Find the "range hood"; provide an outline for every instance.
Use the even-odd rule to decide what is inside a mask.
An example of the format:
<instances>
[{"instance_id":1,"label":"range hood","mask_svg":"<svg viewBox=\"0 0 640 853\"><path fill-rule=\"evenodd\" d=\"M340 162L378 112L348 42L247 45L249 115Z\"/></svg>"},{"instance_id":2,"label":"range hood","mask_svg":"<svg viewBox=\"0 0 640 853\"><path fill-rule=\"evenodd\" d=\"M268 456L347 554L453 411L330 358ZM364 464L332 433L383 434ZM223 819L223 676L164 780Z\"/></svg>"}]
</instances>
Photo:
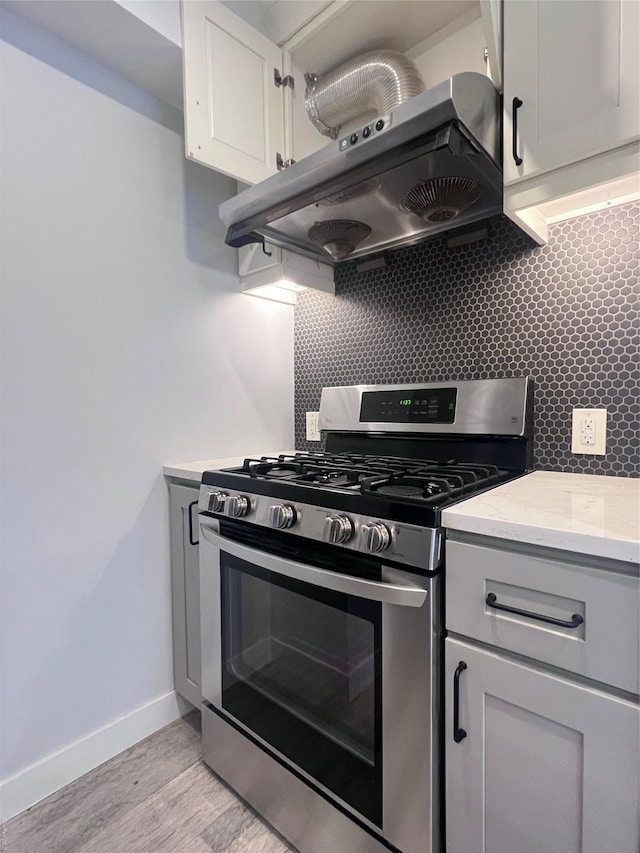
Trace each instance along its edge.
<instances>
[{"instance_id":1,"label":"range hood","mask_svg":"<svg viewBox=\"0 0 640 853\"><path fill-rule=\"evenodd\" d=\"M400 104L393 110L223 203L219 209L220 218L228 227L226 243L236 247L263 240L329 264L358 259L425 240L431 236L481 220L502 211L502 173L500 163L501 99L488 76L464 71Z\"/></svg>"}]
</instances>

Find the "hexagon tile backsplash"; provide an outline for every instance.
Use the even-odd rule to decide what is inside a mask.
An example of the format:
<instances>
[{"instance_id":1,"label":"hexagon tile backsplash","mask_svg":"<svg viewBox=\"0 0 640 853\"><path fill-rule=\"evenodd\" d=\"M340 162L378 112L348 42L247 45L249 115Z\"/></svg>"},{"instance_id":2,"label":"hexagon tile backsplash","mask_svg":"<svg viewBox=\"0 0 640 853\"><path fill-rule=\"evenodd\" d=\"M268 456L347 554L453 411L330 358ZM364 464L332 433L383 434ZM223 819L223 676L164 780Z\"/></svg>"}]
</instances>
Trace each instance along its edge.
<instances>
[{"instance_id":1,"label":"hexagon tile backsplash","mask_svg":"<svg viewBox=\"0 0 640 853\"><path fill-rule=\"evenodd\" d=\"M548 244L539 248L504 217L491 222L492 236L485 241L449 250L444 237L388 254L388 268L360 274L352 263L336 269L336 297L312 290L299 295L295 313L296 448L318 448L305 440L305 411L317 410L322 386L362 383L398 383L531 375L535 381L534 454L536 469L635 476L639 471L638 432L639 255L640 205L633 203L552 225ZM608 408L607 456L572 455L571 451L571 412L574 407Z\"/></svg>"}]
</instances>

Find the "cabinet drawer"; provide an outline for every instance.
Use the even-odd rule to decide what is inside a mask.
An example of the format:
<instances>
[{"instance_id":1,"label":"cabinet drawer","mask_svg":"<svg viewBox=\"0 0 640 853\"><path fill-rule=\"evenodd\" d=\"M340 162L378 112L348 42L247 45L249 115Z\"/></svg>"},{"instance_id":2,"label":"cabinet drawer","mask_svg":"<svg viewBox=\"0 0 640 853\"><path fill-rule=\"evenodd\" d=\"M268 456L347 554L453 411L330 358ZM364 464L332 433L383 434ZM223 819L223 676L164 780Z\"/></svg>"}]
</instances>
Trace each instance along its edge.
<instances>
[{"instance_id":1,"label":"cabinet drawer","mask_svg":"<svg viewBox=\"0 0 640 853\"><path fill-rule=\"evenodd\" d=\"M449 541L446 550L446 626L449 631L478 640L637 694L639 690L639 578L610 571L567 563L544 556L530 555L473 544Z\"/></svg>"}]
</instances>

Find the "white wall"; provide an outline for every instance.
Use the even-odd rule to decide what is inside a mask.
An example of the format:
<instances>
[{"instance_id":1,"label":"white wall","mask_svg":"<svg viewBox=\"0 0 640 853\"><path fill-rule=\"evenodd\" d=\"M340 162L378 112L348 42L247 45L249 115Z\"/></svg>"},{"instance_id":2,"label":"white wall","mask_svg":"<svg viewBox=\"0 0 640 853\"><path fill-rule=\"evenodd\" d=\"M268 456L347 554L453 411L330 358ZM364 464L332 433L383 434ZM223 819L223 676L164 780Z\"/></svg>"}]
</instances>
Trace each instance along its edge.
<instances>
[{"instance_id":1,"label":"white wall","mask_svg":"<svg viewBox=\"0 0 640 853\"><path fill-rule=\"evenodd\" d=\"M2 780L172 690L167 487L160 472L162 463L293 446L293 309L238 294L236 252L223 245L224 230L217 218L217 205L235 191L233 181L184 160L180 113L160 104L59 41L0 8L2 109L1 194L1 638L0 770Z\"/></svg>"}]
</instances>

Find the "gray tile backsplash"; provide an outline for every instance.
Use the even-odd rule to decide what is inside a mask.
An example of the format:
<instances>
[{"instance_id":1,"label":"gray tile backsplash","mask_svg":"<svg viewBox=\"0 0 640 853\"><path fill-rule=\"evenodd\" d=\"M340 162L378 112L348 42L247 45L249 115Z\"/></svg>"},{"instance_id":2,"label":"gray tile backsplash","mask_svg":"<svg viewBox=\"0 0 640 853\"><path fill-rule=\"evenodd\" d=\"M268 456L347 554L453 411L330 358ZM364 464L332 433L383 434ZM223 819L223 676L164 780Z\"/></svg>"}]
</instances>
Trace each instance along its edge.
<instances>
[{"instance_id":1,"label":"gray tile backsplash","mask_svg":"<svg viewBox=\"0 0 640 853\"><path fill-rule=\"evenodd\" d=\"M483 242L448 250L445 237L389 253L387 269L359 274L352 263L336 269L336 297L311 290L300 294L295 314L296 447L319 447L305 441L305 411L317 409L323 385L435 381L529 375L535 380L535 468L583 473L637 475L639 470L638 414L639 270L640 204L634 203L552 225L548 244L539 248L506 219L500 218L491 223L491 237ZM574 407L607 407L609 420L606 457L571 454L571 412Z\"/></svg>"}]
</instances>

